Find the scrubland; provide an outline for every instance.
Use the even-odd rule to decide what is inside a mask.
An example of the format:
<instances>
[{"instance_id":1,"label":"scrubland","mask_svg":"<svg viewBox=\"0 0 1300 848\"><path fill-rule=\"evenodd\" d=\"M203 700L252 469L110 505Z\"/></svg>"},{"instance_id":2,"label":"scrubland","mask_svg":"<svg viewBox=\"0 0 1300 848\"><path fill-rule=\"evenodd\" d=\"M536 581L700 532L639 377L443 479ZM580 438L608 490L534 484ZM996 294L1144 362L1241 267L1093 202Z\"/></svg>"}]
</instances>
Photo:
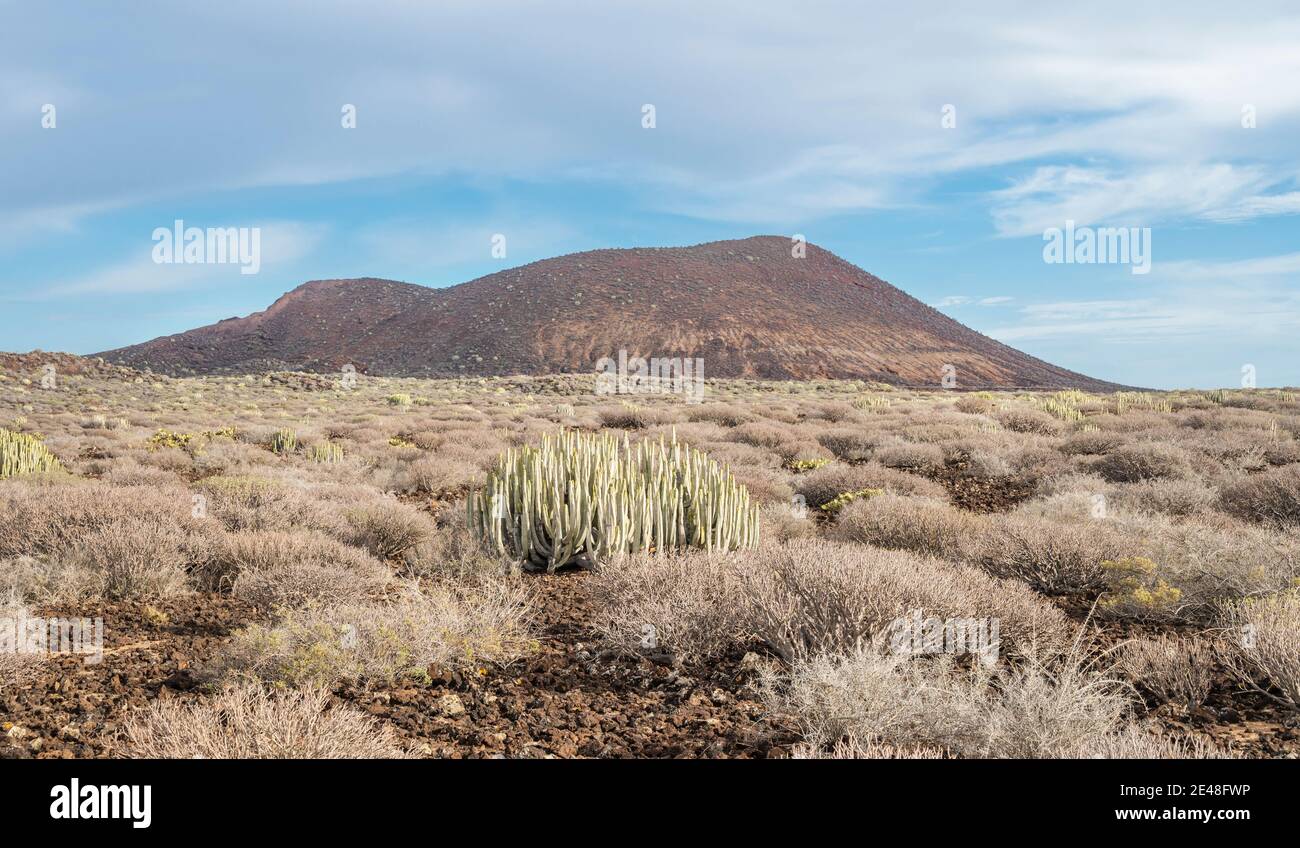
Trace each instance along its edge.
<instances>
[{"instance_id":1,"label":"scrubland","mask_svg":"<svg viewBox=\"0 0 1300 848\"><path fill-rule=\"evenodd\" d=\"M37 374L0 374L0 428L41 442L57 463L0 479L0 601L9 616L103 616L107 646L103 663L84 667L82 658L0 653L0 750L11 756L314 757L434 756L1159 757L1296 756L1300 693L1300 395L1270 390L1115 394L922 391L856 382L710 381L701 404L672 395L600 396L593 377L422 380L358 377L352 389L327 376L288 374L227 378L98 375L91 369L42 389ZM760 543L740 551L656 550L606 558L589 569L537 573L479 543L467 529L466 504L502 454L566 429L680 443L700 450L728 470L760 512ZM908 618L997 623L994 651L952 651L944 641L899 651L897 623Z\"/></svg>"}]
</instances>

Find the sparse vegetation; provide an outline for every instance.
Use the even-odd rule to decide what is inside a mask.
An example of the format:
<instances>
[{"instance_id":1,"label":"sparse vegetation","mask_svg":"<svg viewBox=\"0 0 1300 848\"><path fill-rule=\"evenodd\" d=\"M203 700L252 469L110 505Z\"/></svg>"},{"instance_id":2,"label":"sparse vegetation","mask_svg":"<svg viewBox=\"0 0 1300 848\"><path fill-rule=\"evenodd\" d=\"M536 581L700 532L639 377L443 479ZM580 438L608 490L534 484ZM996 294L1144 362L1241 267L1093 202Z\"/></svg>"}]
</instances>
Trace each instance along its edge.
<instances>
[{"instance_id":1,"label":"sparse vegetation","mask_svg":"<svg viewBox=\"0 0 1300 848\"><path fill-rule=\"evenodd\" d=\"M814 758L1020 756L1199 757L1225 753L1181 726L1232 705L1263 728L1249 755L1294 751L1275 715L1295 709L1300 540L1295 539L1300 398L1280 393L1130 395L929 392L852 384L715 381L703 405L653 395L613 404L580 378L367 379L345 393L282 374L271 378L90 378L68 392L19 393L20 380L0 381L0 421L14 422L3 438L42 459L0 481L0 596L25 609L104 609L131 643L78 685L111 688L112 675L154 675L173 655L193 668L193 693L117 719L128 735L104 738L48 726L51 666L42 655L0 654L1 700L48 745L80 755L237 756L406 756L392 734L400 715L420 714L435 725L400 725L438 754L532 756L522 739L558 756L711 752ZM539 732L531 704L558 704L549 686L564 687L576 738L592 738L579 716L618 709L675 741L631 748L622 725L602 726L602 743L565 749ZM941 622L998 621L997 655L897 651L891 638L912 611ZM603 674L632 675L641 708L616 700L596 708L587 682ZM682 705L637 668L721 681ZM596 567L578 577L519 575L520 562L547 570L569 561ZM718 736L670 723L688 707L718 721Z\"/></svg>"}]
</instances>

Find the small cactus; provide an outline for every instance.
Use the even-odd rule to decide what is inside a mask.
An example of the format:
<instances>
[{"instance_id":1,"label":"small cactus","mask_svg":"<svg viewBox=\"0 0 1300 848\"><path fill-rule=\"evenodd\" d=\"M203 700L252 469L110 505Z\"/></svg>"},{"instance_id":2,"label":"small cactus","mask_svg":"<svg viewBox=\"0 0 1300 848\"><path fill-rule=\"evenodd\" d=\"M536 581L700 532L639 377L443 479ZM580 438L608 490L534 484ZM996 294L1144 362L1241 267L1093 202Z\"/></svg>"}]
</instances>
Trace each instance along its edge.
<instances>
[{"instance_id":1,"label":"small cactus","mask_svg":"<svg viewBox=\"0 0 1300 848\"><path fill-rule=\"evenodd\" d=\"M307 452L311 460L318 463L335 463L341 461L345 454L344 449L337 443L326 440L313 444Z\"/></svg>"},{"instance_id":2,"label":"small cactus","mask_svg":"<svg viewBox=\"0 0 1300 848\"><path fill-rule=\"evenodd\" d=\"M290 428L282 428L271 436L269 447L272 452L278 454L289 454L295 452L297 445L297 439L295 431Z\"/></svg>"},{"instance_id":3,"label":"small cactus","mask_svg":"<svg viewBox=\"0 0 1300 848\"><path fill-rule=\"evenodd\" d=\"M40 440L28 435L0 429L0 478L6 478L23 474L40 473L59 469L61 465Z\"/></svg>"}]
</instances>

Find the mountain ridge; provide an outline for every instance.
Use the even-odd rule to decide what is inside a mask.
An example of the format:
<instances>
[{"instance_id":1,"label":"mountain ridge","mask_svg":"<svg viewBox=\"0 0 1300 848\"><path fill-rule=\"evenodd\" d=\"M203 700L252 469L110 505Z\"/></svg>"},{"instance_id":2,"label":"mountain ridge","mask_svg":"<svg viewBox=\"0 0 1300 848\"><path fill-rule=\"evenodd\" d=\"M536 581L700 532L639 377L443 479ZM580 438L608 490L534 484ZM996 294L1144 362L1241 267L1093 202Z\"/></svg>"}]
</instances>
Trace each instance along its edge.
<instances>
[{"instance_id":1,"label":"mountain ridge","mask_svg":"<svg viewBox=\"0 0 1300 848\"><path fill-rule=\"evenodd\" d=\"M441 289L372 277L308 281L287 292L262 311L98 354L110 362L177 375L282 370L337 372L344 364L380 376L467 376L591 372L603 356L703 357L706 376L766 379L864 378L898 385L939 386L948 364L954 367L958 388L1072 388L1107 391L1125 387L1055 366L985 337L831 252L809 243L804 258L792 257L791 240L782 236L756 236L683 247L597 249L540 260Z\"/></svg>"}]
</instances>

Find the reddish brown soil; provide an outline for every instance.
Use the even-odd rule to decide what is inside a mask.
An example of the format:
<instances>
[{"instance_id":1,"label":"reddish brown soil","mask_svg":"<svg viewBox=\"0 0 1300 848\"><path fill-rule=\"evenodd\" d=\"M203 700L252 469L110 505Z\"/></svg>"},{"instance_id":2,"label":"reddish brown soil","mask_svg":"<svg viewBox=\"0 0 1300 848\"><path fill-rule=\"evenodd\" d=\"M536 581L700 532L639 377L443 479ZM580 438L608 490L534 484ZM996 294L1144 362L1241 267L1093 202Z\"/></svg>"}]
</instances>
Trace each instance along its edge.
<instances>
[{"instance_id":1,"label":"reddish brown soil","mask_svg":"<svg viewBox=\"0 0 1300 848\"><path fill-rule=\"evenodd\" d=\"M167 615L166 624L149 614L146 604L127 602L57 610L57 616L103 618L105 656L99 664L88 664L82 656L61 655L51 658L44 674L34 683L0 700L0 757L110 757L124 721L154 698L196 697L193 671L216 652L233 630L255 619L250 607L221 595L201 594L156 604L152 609Z\"/></svg>"},{"instance_id":2,"label":"reddish brown soil","mask_svg":"<svg viewBox=\"0 0 1300 848\"><path fill-rule=\"evenodd\" d=\"M1032 496L1035 490L1034 481L1021 476L982 478L970 476L965 471L968 463L961 461L948 461L942 470L929 476L944 486L953 505L973 512L992 513L1009 511Z\"/></svg>"},{"instance_id":3,"label":"reddish brown soil","mask_svg":"<svg viewBox=\"0 0 1300 848\"><path fill-rule=\"evenodd\" d=\"M785 757L796 738L777 721L769 721L751 686L754 672L740 650L709 668L676 668L612 650L591 628L592 611L583 589L587 573L527 576L537 593L539 649L512 665L462 671L430 667L430 684L393 688L342 687L335 695L391 725L407 744L431 757L701 757L756 758ZM200 699L204 696L194 677L235 629L259 618L253 609L221 595L201 594L156 605L168 620L164 623L143 603L121 603L60 610L60 614L105 618L107 655L101 664L87 665L81 657L56 657L38 681L0 699L0 758L123 756L121 726L154 698ZM1244 692L1222 673L1206 705L1190 713L1176 705L1150 703L1158 720L1178 735L1194 733L1233 747L1237 755L1300 758L1300 719L1257 694ZM1155 632L1143 625L1094 621L1106 643ZM1063 598L1063 605L1082 620L1088 605Z\"/></svg>"},{"instance_id":4,"label":"reddish brown soil","mask_svg":"<svg viewBox=\"0 0 1300 848\"><path fill-rule=\"evenodd\" d=\"M433 757L784 757L794 737L769 728L737 655L705 671L674 668L611 651L590 629L590 607L581 589L586 573L529 576L538 593L538 622L542 634L537 652L511 666L462 672L431 667L429 686L377 689L342 687L336 695L392 725L409 745ZM95 666L74 655L54 658L42 678L0 701L0 758L106 757L123 755L121 727L128 717L156 698L202 699L194 672L211 659L233 629L256 620L255 611L222 596L206 594L156 605L171 621L153 624L143 605L129 602L59 611L62 615L104 617L106 657Z\"/></svg>"},{"instance_id":5,"label":"reddish brown soil","mask_svg":"<svg viewBox=\"0 0 1300 848\"><path fill-rule=\"evenodd\" d=\"M538 652L509 667L462 674L432 667L432 686L379 692L347 690L340 695L388 721L427 754L444 757L649 757L736 758L784 756L793 738L772 731L750 686L751 673L740 670L740 657L732 657L707 671L673 668L611 650L590 628L591 610L580 585L589 577L581 571L531 577L537 587L542 638Z\"/></svg>"}]
</instances>

